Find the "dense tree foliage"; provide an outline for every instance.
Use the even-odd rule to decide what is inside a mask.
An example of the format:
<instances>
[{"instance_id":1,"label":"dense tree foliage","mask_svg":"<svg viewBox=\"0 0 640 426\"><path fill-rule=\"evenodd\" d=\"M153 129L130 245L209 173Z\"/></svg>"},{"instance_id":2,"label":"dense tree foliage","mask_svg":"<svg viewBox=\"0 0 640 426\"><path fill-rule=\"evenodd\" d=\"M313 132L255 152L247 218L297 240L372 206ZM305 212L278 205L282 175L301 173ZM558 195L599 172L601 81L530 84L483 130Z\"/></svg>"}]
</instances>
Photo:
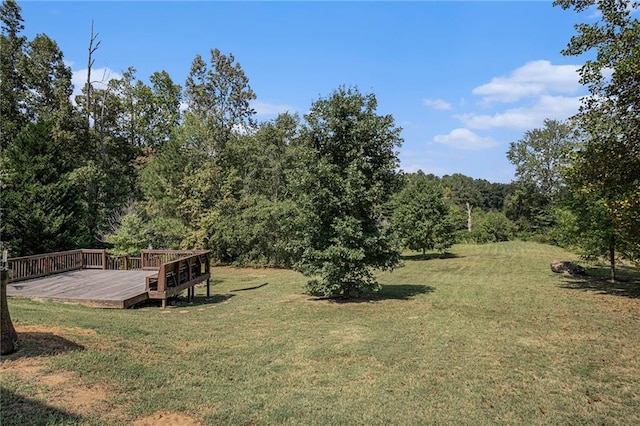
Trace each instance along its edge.
<instances>
[{"instance_id":1,"label":"dense tree foliage","mask_svg":"<svg viewBox=\"0 0 640 426\"><path fill-rule=\"evenodd\" d=\"M53 124L46 122L39 122L26 125L4 151L0 163L2 169L6 174L3 191L4 211L1 231L4 238L8 241L13 252L18 254L52 252L86 244L86 232L76 220L83 215L80 193L72 176L75 161L68 153L65 139L53 137Z\"/></svg>"},{"instance_id":2,"label":"dense tree foliage","mask_svg":"<svg viewBox=\"0 0 640 426\"><path fill-rule=\"evenodd\" d=\"M516 166L516 179L524 185L535 186L539 192L547 194L551 197L558 196L564 186L562 173L568 164L573 150L576 146L573 136L573 128L567 123L546 119L542 128L538 128L525 132L523 138L515 142L511 142L506 155L510 162Z\"/></svg>"},{"instance_id":3,"label":"dense tree foliage","mask_svg":"<svg viewBox=\"0 0 640 426\"><path fill-rule=\"evenodd\" d=\"M441 186L437 180L429 179L423 174L416 174L396 196L393 201L394 209L392 223L404 247L424 253L428 250L436 250L443 252L455 243L454 226L450 212L443 195Z\"/></svg>"},{"instance_id":4,"label":"dense tree foliage","mask_svg":"<svg viewBox=\"0 0 640 426\"><path fill-rule=\"evenodd\" d=\"M0 19L2 23L0 39L0 118L0 153L19 132L22 126L27 122L21 111L24 100L28 91L24 78L20 71L24 48L27 42L26 37L19 34L24 28L23 20L20 13L21 9L14 1L4 1L0 7Z\"/></svg>"},{"instance_id":5,"label":"dense tree foliage","mask_svg":"<svg viewBox=\"0 0 640 426\"><path fill-rule=\"evenodd\" d=\"M581 80L588 88L591 96L586 99L574 120L581 131L583 142L575 156L572 166L568 172L568 179L572 192L580 194L580 203L570 204L581 232L600 236L604 244L587 244L582 246L590 255L607 255L611 265L611 279L615 281L615 262L618 253L635 259L640 250L640 224L637 212L640 208L640 22L630 11L639 6L624 1L568 0L558 0L554 3L565 9L574 8L578 13L596 7L601 18L593 24L580 24L576 26L577 34L571 39L563 53L567 55L580 55L587 52L595 52L593 59L587 60L580 70ZM597 212L598 221L580 220L586 210Z\"/></svg>"},{"instance_id":6,"label":"dense tree foliage","mask_svg":"<svg viewBox=\"0 0 640 426\"><path fill-rule=\"evenodd\" d=\"M457 230L465 229L470 233L473 229L473 213L475 207L483 211L489 211L494 210L499 211L503 210L506 197L511 193L512 189L511 184L491 183L483 179L474 179L459 173L449 175L442 176L441 182L444 192L444 197L449 203L453 210L454 220L454 225Z\"/></svg>"},{"instance_id":7,"label":"dense tree foliage","mask_svg":"<svg viewBox=\"0 0 640 426\"><path fill-rule=\"evenodd\" d=\"M530 130L525 133L522 139L511 143L506 157L516 166L516 179L514 192L506 199L506 215L515 222L521 231L540 235L548 232L554 224L554 208L564 195L566 183L564 179L564 175L576 146L574 130L570 124L552 120L545 120L543 127Z\"/></svg>"},{"instance_id":8,"label":"dense tree foliage","mask_svg":"<svg viewBox=\"0 0 640 426\"><path fill-rule=\"evenodd\" d=\"M394 237L384 220L382 207L390 198L397 183L396 168L398 164L396 149L402 142L399 128L395 127L393 116L376 114L377 102L375 96L362 94L356 89L342 87L327 97L314 102L309 113L305 116L306 124L302 130L301 141L304 148L304 167L296 187L304 221L300 242L301 257L295 267L309 276L319 275L322 279L309 281L309 290L314 294L348 297L377 290L379 286L372 273L373 268L391 269L399 263L399 254Z\"/></svg>"},{"instance_id":9,"label":"dense tree foliage","mask_svg":"<svg viewBox=\"0 0 640 426\"><path fill-rule=\"evenodd\" d=\"M310 291L314 294L348 297L377 290L378 285L372 273L373 268L391 269L399 263L399 254L395 239L389 227L385 226L382 207L390 198L396 185L398 160L396 150L401 144L400 132L391 116L376 114L377 102L373 94L361 94L357 89L339 88L329 96L313 103L300 137L305 150L304 166L300 171L300 179L296 186L304 224L300 233L299 249L301 256L295 267L309 276L319 275L322 279L309 282Z\"/></svg>"}]
</instances>

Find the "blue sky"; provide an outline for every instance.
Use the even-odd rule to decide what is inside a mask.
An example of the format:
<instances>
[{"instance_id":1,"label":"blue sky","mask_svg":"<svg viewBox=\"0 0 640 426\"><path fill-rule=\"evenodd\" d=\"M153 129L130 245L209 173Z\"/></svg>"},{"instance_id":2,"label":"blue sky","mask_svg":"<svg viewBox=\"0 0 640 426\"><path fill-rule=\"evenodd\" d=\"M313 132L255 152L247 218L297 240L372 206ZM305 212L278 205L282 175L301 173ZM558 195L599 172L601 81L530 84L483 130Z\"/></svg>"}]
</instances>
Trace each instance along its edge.
<instances>
[{"instance_id":1,"label":"blue sky","mask_svg":"<svg viewBox=\"0 0 640 426\"><path fill-rule=\"evenodd\" d=\"M401 169L412 172L420 169L440 176L457 172L495 182L511 182L514 168L505 157L510 142L520 139L526 130L540 127L544 118L565 119L577 112L580 97L587 92L578 82L577 69L586 58L564 57L560 53L574 33L573 24L595 20L593 12L580 14L552 7L551 2L535 1L374 2L82 2L20 1L27 38L44 32L58 43L79 82L86 76L87 53L92 19L101 44L95 55L94 75L116 77L130 66L137 68L137 77L145 82L154 71L166 70L176 83L183 85L196 53L208 59L212 47L233 54L244 70L258 98L253 105L259 120L270 120L283 111L306 113L313 102L341 85L356 86L364 93L376 93L380 113L392 114L403 131L404 144L400 150Z\"/></svg>"}]
</instances>

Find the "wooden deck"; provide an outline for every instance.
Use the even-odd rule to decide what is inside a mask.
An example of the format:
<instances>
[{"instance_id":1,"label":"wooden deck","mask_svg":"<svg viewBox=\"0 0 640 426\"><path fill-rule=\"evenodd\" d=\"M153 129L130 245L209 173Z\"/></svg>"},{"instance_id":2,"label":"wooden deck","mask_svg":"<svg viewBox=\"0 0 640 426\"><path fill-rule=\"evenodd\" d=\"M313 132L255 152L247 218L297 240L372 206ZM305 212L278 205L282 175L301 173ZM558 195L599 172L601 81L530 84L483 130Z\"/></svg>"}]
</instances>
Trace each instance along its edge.
<instances>
[{"instance_id":1,"label":"wooden deck","mask_svg":"<svg viewBox=\"0 0 640 426\"><path fill-rule=\"evenodd\" d=\"M9 268L12 272L7 289L7 296L48 299L108 308L127 308L147 299L160 299L164 309L169 298L174 297L186 290L189 300L193 299L195 292L195 285L206 282L207 298L210 294L210 250L142 250L139 258L117 257L110 257L104 249L78 249L69 251L42 254L8 259ZM134 267L138 270L127 270Z\"/></svg>"},{"instance_id":2,"label":"wooden deck","mask_svg":"<svg viewBox=\"0 0 640 426\"><path fill-rule=\"evenodd\" d=\"M146 277L156 274L152 271L98 270L94 269L81 269L34 279L15 282L10 282L7 286L7 297L22 297L36 299L47 299L80 304L94 307L126 309L149 298L146 286Z\"/></svg>"}]
</instances>

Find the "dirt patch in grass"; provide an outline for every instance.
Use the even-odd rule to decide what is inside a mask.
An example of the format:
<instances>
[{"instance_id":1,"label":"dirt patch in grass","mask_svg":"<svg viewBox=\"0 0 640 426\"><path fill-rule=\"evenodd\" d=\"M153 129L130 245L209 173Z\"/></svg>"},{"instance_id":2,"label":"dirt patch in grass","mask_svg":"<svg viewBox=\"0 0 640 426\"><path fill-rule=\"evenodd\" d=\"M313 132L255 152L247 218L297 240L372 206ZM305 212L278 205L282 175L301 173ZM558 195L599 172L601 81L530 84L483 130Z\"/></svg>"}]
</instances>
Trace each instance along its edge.
<instances>
[{"instance_id":1,"label":"dirt patch in grass","mask_svg":"<svg viewBox=\"0 0 640 426\"><path fill-rule=\"evenodd\" d=\"M147 417L136 420L133 424L135 426L198 426L202 424L187 416L182 414L163 411L159 411Z\"/></svg>"},{"instance_id":2,"label":"dirt patch in grass","mask_svg":"<svg viewBox=\"0 0 640 426\"><path fill-rule=\"evenodd\" d=\"M123 407L114 406L112 401L118 399L118 395L103 384L86 384L72 372L64 370L51 371L48 357L75 350L85 349L67 338L73 335L92 335L97 333L93 330L70 327L66 328L41 326L15 326L19 337L18 351L2 358L0 365L0 381L9 388L3 390L3 398L7 397L3 409L3 417L8 423L19 424L25 419L35 419L57 421L83 422L87 415L94 419L114 424L122 422L139 426L196 426L201 425L190 417L183 414L164 411L160 411L146 417L135 420L123 412Z\"/></svg>"},{"instance_id":3,"label":"dirt patch in grass","mask_svg":"<svg viewBox=\"0 0 640 426\"><path fill-rule=\"evenodd\" d=\"M82 347L60 335L61 333L94 334L93 330L73 328L64 330L58 327L34 326L17 326L16 330L19 337L18 350L13 354L4 357L0 366L0 373L3 383L11 382L17 386L26 386L29 390L18 406L14 407L22 417L32 406L37 410L41 410L42 405L62 410L61 412L82 416L87 413L101 414L110 412L110 407L107 400L112 395L105 386L98 384L86 385L71 372L67 371L49 371L46 357L72 350L84 349ZM11 405L3 415L10 419L12 409Z\"/></svg>"},{"instance_id":4,"label":"dirt patch in grass","mask_svg":"<svg viewBox=\"0 0 640 426\"><path fill-rule=\"evenodd\" d=\"M15 326L18 337L17 351L12 354L3 357L3 361L14 361L21 358L31 358L45 356L50 356L74 350L83 350L84 347L68 339L67 336L74 335L89 335L96 334L95 330L72 327L65 328L42 326Z\"/></svg>"}]
</instances>

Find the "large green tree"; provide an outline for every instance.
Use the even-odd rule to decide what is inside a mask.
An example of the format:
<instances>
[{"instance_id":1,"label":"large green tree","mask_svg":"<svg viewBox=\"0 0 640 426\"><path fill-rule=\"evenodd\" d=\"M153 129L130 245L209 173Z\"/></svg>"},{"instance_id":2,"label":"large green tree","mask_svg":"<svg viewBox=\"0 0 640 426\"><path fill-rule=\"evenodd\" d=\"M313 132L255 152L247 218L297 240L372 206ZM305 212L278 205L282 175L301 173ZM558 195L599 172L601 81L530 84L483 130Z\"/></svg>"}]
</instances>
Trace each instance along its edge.
<instances>
[{"instance_id":1,"label":"large green tree","mask_svg":"<svg viewBox=\"0 0 640 426\"><path fill-rule=\"evenodd\" d=\"M186 108L179 125L173 128L159 147L156 154L140 173L139 183L143 194L143 205L149 217L162 217L164 221L180 221L185 229L189 229L183 244L207 247L215 230L221 214L221 202L229 197L236 199L240 197L243 186L241 169L248 159L234 154L239 151L238 147L254 129L254 113L249 102L256 97L249 84L249 80L233 55L226 55L212 48L208 64L199 54L194 59L185 85L184 96ZM159 75L153 82L153 91L156 99L175 99L175 87ZM174 111L168 106L178 104L165 101L166 111Z\"/></svg>"},{"instance_id":2,"label":"large green tree","mask_svg":"<svg viewBox=\"0 0 640 426\"><path fill-rule=\"evenodd\" d=\"M87 233L78 219L84 214L80 198L80 193L72 177L75 165L75 161L67 147L65 139L56 137L54 133L54 124L46 122L28 123L4 151L0 163L1 169L6 172L2 194L4 205L3 223L0 231L9 243L12 255L16 256L58 251L83 246L86 242Z\"/></svg>"},{"instance_id":3,"label":"large green tree","mask_svg":"<svg viewBox=\"0 0 640 426\"><path fill-rule=\"evenodd\" d=\"M608 255L611 267L611 279L615 281L615 265L617 254L640 253L640 227L636 213L640 208L640 22L631 12L639 6L626 1L557 0L554 4L566 9L572 8L576 11L593 13L593 9L597 8L601 19L591 24L580 24L576 26L577 34L572 37L563 53L567 55L581 55L587 53L595 53L580 69L581 81L588 87L591 96L586 99L574 119L582 132L584 140L568 173L571 189L585 194L583 200L600 205L608 219L591 223L592 229L586 229L582 232L601 231L602 226L610 230L606 234L607 243L593 247L599 248L606 246L608 250L590 254ZM574 206L578 209L585 210L584 206Z\"/></svg>"},{"instance_id":4,"label":"large green tree","mask_svg":"<svg viewBox=\"0 0 640 426\"><path fill-rule=\"evenodd\" d=\"M449 209L444 199L442 188L437 181L429 180L423 175L418 175L407 184L394 198L394 210L392 224L406 248L424 253L428 250L436 250L443 252L455 243L454 226L449 213Z\"/></svg>"},{"instance_id":5,"label":"large green tree","mask_svg":"<svg viewBox=\"0 0 640 426\"><path fill-rule=\"evenodd\" d=\"M224 157L226 145L230 139L240 132L245 132L254 128L255 124L253 117L255 113L249 102L257 97L249 85L249 80L242 68L233 55L224 55L217 49L211 49L209 65L199 54L194 58L185 86L185 96L188 107L187 112L194 115L204 122L204 127L208 132L206 140L200 141L205 144L209 155Z\"/></svg>"},{"instance_id":6,"label":"large green tree","mask_svg":"<svg viewBox=\"0 0 640 426\"><path fill-rule=\"evenodd\" d=\"M560 193L564 185L562 173L568 164L572 152L576 146L572 125L557 120L545 119L543 127L526 131L523 137L515 142L511 142L507 154L508 160L516 166L515 176L518 181L525 185L534 186L541 192L553 197Z\"/></svg>"},{"instance_id":7,"label":"large green tree","mask_svg":"<svg viewBox=\"0 0 640 426\"><path fill-rule=\"evenodd\" d=\"M553 210L561 198L566 184L563 174L566 170L576 146L573 127L568 123L561 122L556 120L546 119L542 127L526 131L523 137L519 141L511 142L506 155L509 161L516 166L515 177L515 191L508 197L506 212L509 218L516 222L522 232L546 233L553 224Z\"/></svg>"},{"instance_id":8,"label":"large green tree","mask_svg":"<svg viewBox=\"0 0 640 426\"><path fill-rule=\"evenodd\" d=\"M401 145L400 128L396 127L392 116L376 114L377 100L373 94L362 94L357 89L341 87L328 96L313 102L300 138L306 149L305 167L300 169L297 192L304 223L300 237L299 260L295 267L307 275L321 278L309 281L309 290L312 294L347 298L356 296L364 292L376 291L379 287L372 273L374 269L391 269L399 264L399 252L392 232L385 224L382 207L389 199L396 184L398 160L396 149Z\"/></svg>"},{"instance_id":9,"label":"large green tree","mask_svg":"<svg viewBox=\"0 0 640 426\"><path fill-rule=\"evenodd\" d=\"M14 255L73 248L86 241L87 230L79 224L86 213L79 202L79 192L72 175L81 158L80 135L77 128L79 116L74 109L69 98L72 92L71 70L64 62L63 55L56 43L44 34L37 35L30 41L20 34L23 28L19 5L12 1L5 1L0 8L2 23L0 80L1 128L0 160L3 219L0 223L0 232Z\"/></svg>"}]
</instances>

